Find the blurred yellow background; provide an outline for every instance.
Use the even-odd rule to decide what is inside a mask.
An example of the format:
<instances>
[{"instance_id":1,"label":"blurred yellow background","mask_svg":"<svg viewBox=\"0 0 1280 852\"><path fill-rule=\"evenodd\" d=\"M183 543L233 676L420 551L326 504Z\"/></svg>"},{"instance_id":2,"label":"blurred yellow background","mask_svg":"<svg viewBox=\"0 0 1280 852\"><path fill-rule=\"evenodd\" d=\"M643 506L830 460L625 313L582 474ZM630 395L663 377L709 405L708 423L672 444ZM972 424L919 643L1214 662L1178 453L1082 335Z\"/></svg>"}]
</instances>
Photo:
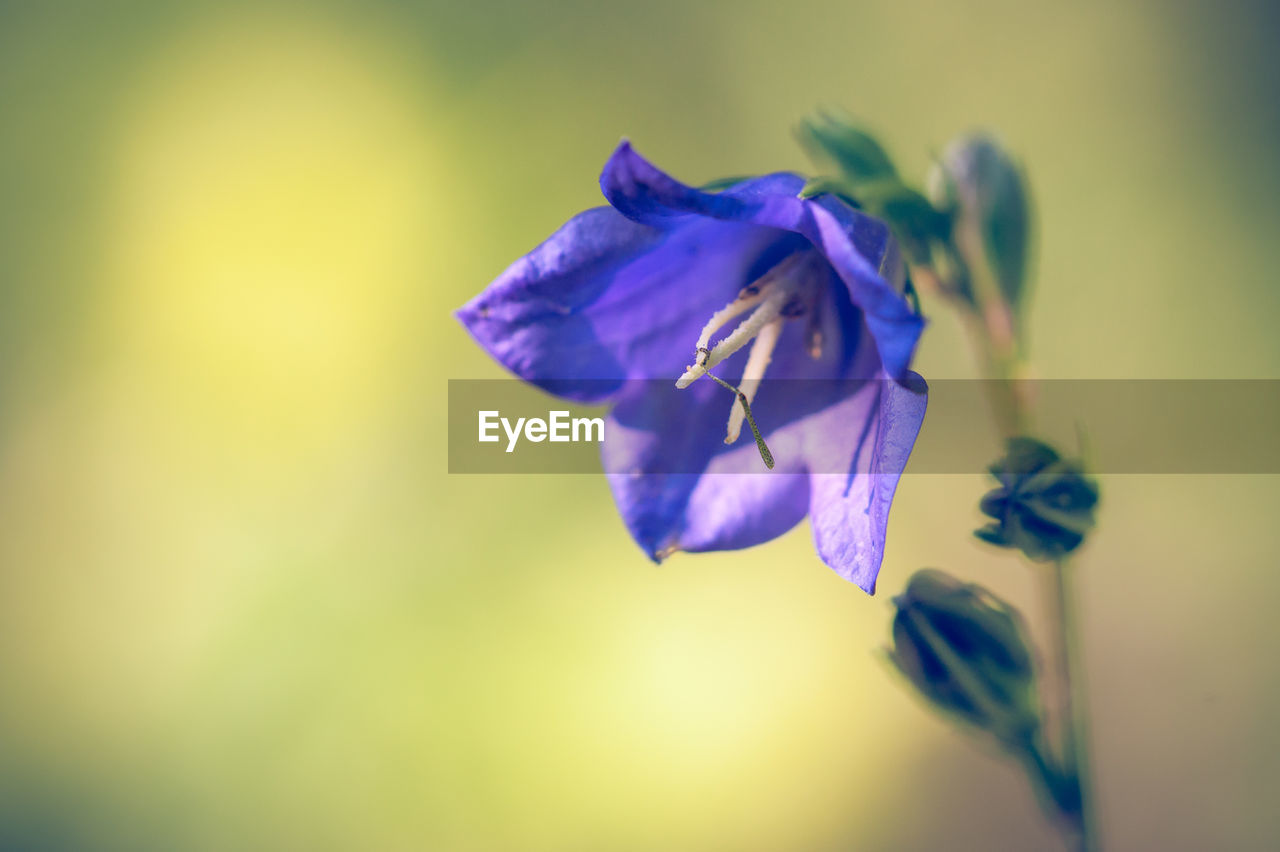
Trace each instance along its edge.
<instances>
[{"instance_id":1,"label":"blurred yellow background","mask_svg":"<svg viewBox=\"0 0 1280 852\"><path fill-rule=\"evenodd\" d=\"M3 3L0 20L0 849L702 850L1039 848L1056 842L1018 771L918 706L874 652L887 639L888 598L925 564L989 583L1037 617L1036 586L1023 562L973 542L981 477L911 476L902 481L878 598L869 598L819 564L805 528L751 552L677 557L657 569L630 543L598 476L450 477L445 472L446 379L501 376L450 313L577 210L601 202L595 177L619 136L687 181L807 166L789 130L816 105L844 105L881 132L907 174L919 175L952 135L993 127L1028 166L1042 227L1031 330L1038 373L1052 377L1280 377L1280 291L1274 269L1280 212L1278 16L1272 3L534 2L479 0L469 3ZM1115 849L1263 848L1280 835L1280 663L1276 662L1280 477L1104 477L1101 528L1079 563L1102 831ZM975 374L959 326L936 305L917 368L930 379Z\"/></svg>"}]
</instances>

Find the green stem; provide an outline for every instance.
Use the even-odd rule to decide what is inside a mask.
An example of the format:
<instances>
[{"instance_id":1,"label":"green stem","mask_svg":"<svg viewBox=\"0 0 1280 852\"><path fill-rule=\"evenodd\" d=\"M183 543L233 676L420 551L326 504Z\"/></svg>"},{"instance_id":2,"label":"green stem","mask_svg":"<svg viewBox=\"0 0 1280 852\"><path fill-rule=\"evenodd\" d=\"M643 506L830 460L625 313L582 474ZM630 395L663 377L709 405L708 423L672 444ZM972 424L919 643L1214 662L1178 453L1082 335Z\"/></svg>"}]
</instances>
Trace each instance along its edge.
<instances>
[{"instance_id":1,"label":"green stem","mask_svg":"<svg viewBox=\"0 0 1280 852\"><path fill-rule=\"evenodd\" d=\"M1050 616L1055 670L1058 676L1060 761L1061 767L1060 776L1064 794L1058 801L1063 816L1077 835L1077 847L1082 850L1094 850L1098 847L1091 796L1083 681L1075 616L1075 604L1072 571L1064 558L1055 561L1046 576L1046 592Z\"/></svg>"},{"instance_id":2,"label":"green stem","mask_svg":"<svg viewBox=\"0 0 1280 852\"><path fill-rule=\"evenodd\" d=\"M1026 396L1027 385L1019 380L1023 370L1023 364L1013 344L994 340L985 317L972 314L968 315L969 333L980 356L985 388L996 422L996 428L1003 439L1028 433L1031 428L1031 400Z\"/></svg>"},{"instance_id":3,"label":"green stem","mask_svg":"<svg viewBox=\"0 0 1280 852\"><path fill-rule=\"evenodd\" d=\"M1031 777L1039 780L1057 812L1070 845L1084 852L1094 852L1099 848L1090 793L1087 736L1071 574L1064 560L1057 560L1049 571L1044 571L1053 652L1050 696L1058 700L1045 702L1059 712L1042 734L1037 731L1017 747ZM964 311L969 334L980 359L997 428L1002 438L1028 434L1032 429L1032 404L1027 383L1020 381L1025 365L1014 312L991 275L982 236L971 223L952 234L956 248L945 256L969 272L970 295ZM940 274L931 268L919 278L946 295L960 293L949 261Z\"/></svg>"},{"instance_id":4,"label":"green stem","mask_svg":"<svg viewBox=\"0 0 1280 852\"><path fill-rule=\"evenodd\" d=\"M1075 788L1074 783L1063 775L1057 761L1047 750L1041 736L1041 732L1037 730L1032 738L1021 745L1018 755L1024 761L1028 774L1040 788L1041 797L1047 808L1051 806L1058 815L1079 813L1078 799L1073 792Z\"/></svg>"},{"instance_id":5,"label":"green stem","mask_svg":"<svg viewBox=\"0 0 1280 852\"><path fill-rule=\"evenodd\" d=\"M1057 560L1049 571L1040 572L1045 579L1052 652L1053 687L1049 690L1058 715L1045 734L1059 745L1047 754L1036 741L1027 746L1024 756L1030 772L1041 779L1060 816L1060 822L1071 846L1084 852L1095 852L1099 847L1091 798L1086 722L1083 710L1083 688L1074 611L1072 574L1064 560ZM1024 384L1017 380L1023 367L1015 340L1000 333L1007 327L999 315L989 311L971 317L970 332L983 361L989 395L998 429L1004 438L1027 433L1031 427L1031 403Z\"/></svg>"}]
</instances>

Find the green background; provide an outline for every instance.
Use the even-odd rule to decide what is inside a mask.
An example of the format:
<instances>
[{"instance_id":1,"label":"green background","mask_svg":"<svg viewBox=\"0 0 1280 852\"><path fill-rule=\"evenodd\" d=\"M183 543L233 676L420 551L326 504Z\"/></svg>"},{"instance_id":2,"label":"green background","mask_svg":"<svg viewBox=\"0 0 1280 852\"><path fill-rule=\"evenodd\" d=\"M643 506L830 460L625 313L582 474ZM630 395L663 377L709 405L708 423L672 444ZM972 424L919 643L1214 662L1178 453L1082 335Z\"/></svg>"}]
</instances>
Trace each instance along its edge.
<instances>
[{"instance_id":1,"label":"green background","mask_svg":"<svg viewBox=\"0 0 1280 852\"><path fill-rule=\"evenodd\" d=\"M1055 842L1017 770L935 718L901 687L876 652L886 639L890 598L918 566L939 566L995 586L1039 621L1035 581L1025 564L973 541L981 476L907 476L898 492L878 598L869 598L818 563L805 528L751 552L676 557L657 569L631 544L598 477L445 475L446 379L501 376L450 313L575 211L599 203L598 169L621 136L686 181L806 166L790 128L816 105L845 106L881 132L907 174L919 174L952 135L993 127L1028 166L1042 229L1030 332L1038 375L1071 378L1280 378L1280 287L1273 272L1280 201L1277 15L1271 3L508 2L460 3L0 3L0 847L22 849L1028 849ZM1277 477L1104 476L1101 528L1078 562L1102 831L1114 848L1252 848L1278 836ZM932 379L975 375L959 324L936 304L917 368Z\"/></svg>"}]
</instances>

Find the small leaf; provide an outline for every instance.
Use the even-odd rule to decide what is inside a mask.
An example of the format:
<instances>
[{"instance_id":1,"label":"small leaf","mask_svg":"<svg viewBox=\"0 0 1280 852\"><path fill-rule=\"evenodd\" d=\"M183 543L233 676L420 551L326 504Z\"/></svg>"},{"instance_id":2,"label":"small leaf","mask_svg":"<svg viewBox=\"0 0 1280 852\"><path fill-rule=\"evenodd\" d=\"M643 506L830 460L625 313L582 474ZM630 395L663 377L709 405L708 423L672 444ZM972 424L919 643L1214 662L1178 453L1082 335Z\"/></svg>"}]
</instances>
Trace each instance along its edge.
<instances>
[{"instance_id":1,"label":"small leaf","mask_svg":"<svg viewBox=\"0 0 1280 852\"><path fill-rule=\"evenodd\" d=\"M797 132L801 142L815 159L838 168L845 178L855 184L869 180L897 177L896 170L884 149L870 134L859 128L849 117L826 112L821 113L802 121Z\"/></svg>"},{"instance_id":2,"label":"small leaf","mask_svg":"<svg viewBox=\"0 0 1280 852\"><path fill-rule=\"evenodd\" d=\"M913 262L927 265L931 257L931 247L934 242L947 239L951 229L950 217L933 206L925 196L893 178L863 184L855 190L855 195L869 213L889 224L908 257Z\"/></svg>"}]
</instances>

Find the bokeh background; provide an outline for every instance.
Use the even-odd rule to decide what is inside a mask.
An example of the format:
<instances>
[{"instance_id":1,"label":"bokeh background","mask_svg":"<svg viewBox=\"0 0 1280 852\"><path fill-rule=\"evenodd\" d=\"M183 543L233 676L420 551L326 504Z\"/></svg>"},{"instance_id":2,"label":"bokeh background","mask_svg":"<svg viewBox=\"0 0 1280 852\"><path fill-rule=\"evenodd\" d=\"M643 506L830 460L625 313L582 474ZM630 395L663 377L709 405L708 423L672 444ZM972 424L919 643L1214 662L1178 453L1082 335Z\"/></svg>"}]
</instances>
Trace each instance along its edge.
<instances>
[{"instance_id":1,"label":"bokeh background","mask_svg":"<svg viewBox=\"0 0 1280 852\"><path fill-rule=\"evenodd\" d=\"M1043 232L1030 333L1042 377L1280 377L1280 284L1274 271L1280 222L1280 32L1274 3L543 2L476 0L465 3L0 3L0 846L6 849L763 850L1052 848L1056 841L1017 770L933 716L902 689L880 658L894 594L917 567L935 565L994 586L1039 619L1035 582L1021 561L973 542L980 476L908 476L898 492L879 597L869 598L818 563L805 528L749 552L676 558L657 569L630 543L597 476L461 477L446 474L446 380L500 376L449 313L576 210L599 203L597 171L620 136L688 181L806 166L790 128L816 105L845 106L881 132L908 174L921 174L949 137L978 126L996 129L1029 166ZM1105 477L1102 525L1079 565L1102 830L1114 849L1268 848L1280 835L1277 477ZM933 379L975 374L959 326L937 306L918 369Z\"/></svg>"}]
</instances>

